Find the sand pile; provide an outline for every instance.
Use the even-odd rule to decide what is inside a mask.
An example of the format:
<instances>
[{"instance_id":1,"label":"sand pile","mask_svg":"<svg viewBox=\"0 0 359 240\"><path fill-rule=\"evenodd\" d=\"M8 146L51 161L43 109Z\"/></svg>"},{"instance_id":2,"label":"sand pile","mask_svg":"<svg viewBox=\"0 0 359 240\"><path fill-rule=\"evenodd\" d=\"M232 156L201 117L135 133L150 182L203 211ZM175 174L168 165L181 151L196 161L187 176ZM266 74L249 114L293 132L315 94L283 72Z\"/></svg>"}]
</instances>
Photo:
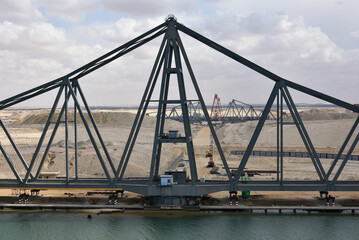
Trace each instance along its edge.
<instances>
[{"instance_id":1,"label":"sand pile","mask_svg":"<svg viewBox=\"0 0 359 240\"><path fill-rule=\"evenodd\" d=\"M91 111L97 125L100 126L107 126L114 127L118 126L125 127L131 127L135 118L136 114L126 112L106 111ZM27 125L44 125L48 118L49 114L49 110L35 110L37 111L32 111L25 114L18 114L17 120L11 124L12 126ZM156 121L156 117L145 116L142 126L145 128L154 126ZM170 128L175 129L179 129L183 128L182 124L176 121L171 120L167 120L166 125ZM74 116L73 111L69 111L68 116L68 121L70 122L74 121ZM59 116L59 110L54 115L51 121L55 122ZM82 124L81 116L77 114L78 123ZM90 121L87 113L84 113L86 119L89 123ZM64 121L64 115L61 120Z\"/></svg>"},{"instance_id":2,"label":"sand pile","mask_svg":"<svg viewBox=\"0 0 359 240\"><path fill-rule=\"evenodd\" d=\"M313 109L300 112L305 127L314 145L318 147L339 147L342 145L358 114L345 111L341 111L338 109L328 110L330 109ZM242 123L221 125L217 132L218 137L222 144L234 146L247 146L252 136L257 125L258 121L251 121ZM265 146L270 147L276 146L277 142L277 131L276 120L267 120L262 130L256 143L256 146L265 147ZM284 147L304 147L303 142L295 125L284 125L283 129L284 137ZM294 122L289 116L284 122ZM356 131L357 134L358 129Z\"/></svg>"},{"instance_id":3,"label":"sand pile","mask_svg":"<svg viewBox=\"0 0 359 240\"><path fill-rule=\"evenodd\" d=\"M313 143L317 147L340 147L358 115L338 108L324 109L301 110L300 114ZM99 126L99 130L115 166L119 163L136 114L126 112L114 111L97 111L92 112L96 122ZM21 151L25 159L29 163L48 117L49 110L42 110L38 111L28 111L17 115L18 120L8 128L16 143L21 145ZM149 166L151 161L156 117L146 116L131 156L125 176L148 176ZM231 146L247 146L258 121L239 123L216 126L216 132L224 149L227 160L231 166L238 166L241 157L230 154ZM89 177L97 176L103 176L103 170L84 126L80 124L78 128L78 146L79 172ZM206 166L208 160L205 156L209 142L209 133L208 126L191 125L194 141L197 165L200 177L212 178ZM53 141L47 161L44 167L44 171L60 171L63 177L65 173L65 131L64 124L61 124ZM297 160L285 159L287 177L301 179L305 178L312 179L312 175L315 176L315 171L309 159L305 159L305 163ZM277 132L275 120L267 120L256 143L256 147L275 147L277 142L276 136ZM181 152L186 152L184 144L163 144L160 169L162 174ZM296 126L286 124L284 128L284 147L303 147L303 143L298 133ZM249 167L255 168L260 167L266 169L274 169L276 158L253 158L249 163ZM69 159L71 173L74 168L74 125L69 123ZM183 134L183 124L172 120L166 120L165 132L171 129L179 130ZM8 152L18 169L23 169L21 163L17 160L15 152ZM6 141L5 136L0 134L0 142L9 149L10 142ZM9 167L5 169L6 163L0 166L0 173L11 173ZM49 140L54 124L52 124L45 139L45 143ZM105 155L102 148L99 144L98 139L94 137L103 158ZM69 112L69 121L73 121L73 111ZM220 159L215 149L215 162ZM357 176L347 171L347 177ZM53 120L54 122L59 113L57 112ZM289 116L285 121L292 122ZM354 166L353 169L357 172L358 166ZM323 165L328 166L332 160ZM23 175L25 170L19 170ZM0 160L5 161L0 155Z\"/></svg>"},{"instance_id":4,"label":"sand pile","mask_svg":"<svg viewBox=\"0 0 359 240\"><path fill-rule=\"evenodd\" d=\"M307 111L302 111L299 113L303 121L324 120L329 120L348 119L353 119L357 118L358 114L355 113L347 110L338 108L332 109L323 109L313 108L315 109L305 110Z\"/></svg>"},{"instance_id":5,"label":"sand pile","mask_svg":"<svg viewBox=\"0 0 359 240\"><path fill-rule=\"evenodd\" d=\"M77 145L78 147L78 149L85 149L85 148L93 146L91 140L87 140L85 141L78 141ZM65 140L61 140L56 143L51 145L54 147L64 148L66 147L66 143ZM71 148L75 148L75 144L74 141L70 140L68 142L68 147ZM115 145L111 142L108 142L106 141L104 142L105 146L112 146ZM97 141L96 144L99 144Z\"/></svg>"}]
</instances>

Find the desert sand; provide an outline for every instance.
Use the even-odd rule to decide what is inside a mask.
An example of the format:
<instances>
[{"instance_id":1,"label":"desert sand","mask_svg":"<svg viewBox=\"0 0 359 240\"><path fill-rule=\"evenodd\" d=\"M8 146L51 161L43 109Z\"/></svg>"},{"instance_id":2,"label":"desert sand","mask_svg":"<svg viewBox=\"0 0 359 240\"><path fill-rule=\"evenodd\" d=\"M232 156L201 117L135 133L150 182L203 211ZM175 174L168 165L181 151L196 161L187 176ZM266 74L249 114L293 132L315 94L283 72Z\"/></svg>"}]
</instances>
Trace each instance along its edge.
<instances>
[{"instance_id":1,"label":"desert sand","mask_svg":"<svg viewBox=\"0 0 359 240\"><path fill-rule=\"evenodd\" d=\"M300 111L300 115L317 151L336 153L340 147L354 122L357 114L338 108L325 108L321 109L306 109ZM7 128L25 159L29 163L40 137L49 112L48 110L3 111L0 116L7 124ZM115 167L119 162L135 117L134 113L112 110L94 110L93 115ZM124 177L144 177L148 176L152 152L152 145L156 118L152 116L146 116L145 118ZM244 123L224 124L216 127L216 131L227 161L230 167L238 167L242 156L231 155L230 151L246 148L258 121L249 121ZM79 120L78 131L78 169L80 177L105 177L104 173L96 155L84 125ZM210 174L206 166L209 159L204 156L209 148L209 126L191 125L194 143L198 176L208 179L224 179L228 177ZM44 165L41 171L60 172L59 176L65 176L65 126L61 124L57 132ZM318 178L310 159L285 157L284 162L284 178L295 180L309 180ZM277 137L276 120L267 120L256 144L255 149L270 148L276 149ZM184 144L164 144L161 157L160 173L164 173L180 153L184 151L186 159L186 149ZM304 145L299 135L295 125L287 124L284 128L284 148L299 151L305 151ZM254 156L249 159L246 169L253 169L276 170L276 158ZM15 165L20 175L24 176L25 172L23 167L2 130L0 130L0 141ZM69 135L70 157L69 164L70 174L74 177L74 139L73 112L69 111ZM359 161L349 161L340 178L350 180L359 180ZM14 178L3 156L0 153L0 178ZM172 129L179 130L179 134L184 134L183 123L167 119L165 126L165 131ZM219 171L224 173L223 164L215 147L214 156L214 162L220 167ZM264 174L254 176L254 179L274 179L277 174ZM321 159L323 166L327 171L333 159ZM44 143L34 168L35 172L45 149ZM48 142L53 131L55 124L51 125L44 142ZM58 111L52 120L53 122L58 116ZM290 116L284 120L291 123ZM189 168L188 163L184 162L187 169ZM357 146L355 154L359 153ZM357 128L355 135L359 133ZM93 135L95 130L91 129ZM106 168L110 168L108 163Z\"/></svg>"}]
</instances>

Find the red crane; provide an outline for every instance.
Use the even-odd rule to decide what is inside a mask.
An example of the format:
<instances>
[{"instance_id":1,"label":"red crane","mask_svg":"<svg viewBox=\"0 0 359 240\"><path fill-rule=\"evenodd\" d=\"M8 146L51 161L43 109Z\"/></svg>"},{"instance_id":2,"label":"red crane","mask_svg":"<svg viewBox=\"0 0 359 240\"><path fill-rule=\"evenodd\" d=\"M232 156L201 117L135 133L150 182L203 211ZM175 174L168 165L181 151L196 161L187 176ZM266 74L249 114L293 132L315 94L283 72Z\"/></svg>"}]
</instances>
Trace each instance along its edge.
<instances>
[{"instance_id":1,"label":"red crane","mask_svg":"<svg viewBox=\"0 0 359 240\"><path fill-rule=\"evenodd\" d=\"M214 96L214 98L211 111L210 119L214 121L222 121L223 119L221 103L220 99L216 93Z\"/></svg>"},{"instance_id":2,"label":"red crane","mask_svg":"<svg viewBox=\"0 0 359 240\"><path fill-rule=\"evenodd\" d=\"M210 117L210 119L213 121L221 121L223 120L223 116L221 103L220 99L216 93L214 96L211 112ZM206 157L210 158L209 159L207 167L213 167L215 166L213 158L214 142L214 140L211 132L210 135L209 149L206 153Z\"/></svg>"}]
</instances>

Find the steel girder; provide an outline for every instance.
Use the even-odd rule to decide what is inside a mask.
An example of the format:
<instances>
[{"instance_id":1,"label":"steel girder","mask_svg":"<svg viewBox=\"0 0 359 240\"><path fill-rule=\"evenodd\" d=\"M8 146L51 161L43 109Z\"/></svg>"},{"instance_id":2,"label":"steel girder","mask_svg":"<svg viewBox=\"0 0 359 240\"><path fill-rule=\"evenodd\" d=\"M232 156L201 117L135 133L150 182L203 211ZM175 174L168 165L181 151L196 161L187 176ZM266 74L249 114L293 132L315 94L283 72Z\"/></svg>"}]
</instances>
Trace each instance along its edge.
<instances>
[{"instance_id":1,"label":"steel girder","mask_svg":"<svg viewBox=\"0 0 359 240\"><path fill-rule=\"evenodd\" d=\"M58 92L33 157L28 164L23 157L1 119L0 124L22 164L26 172L25 176L20 176L12 161L9 157L4 148L0 145L1 152L16 178L0 180L0 187L42 187L46 188L73 187L85 188L92 187L100 187L119 188L147 195L161 194L160 187L153 182L159 174L159 167L162 143L161 138L168 104L180 104L184 119L185 141L190 160L191 183L175 187L165 195L179 194L183 196L198 195L224 190L301 191L335 190L348 191L359 191L359 182L349 181L337 181L340 175L356 145L359 140L358 134L349 148L346 158L341 163L337 172L333 172L341 155L347 146L355 131L359 122L358 117L338 153L338 157L334 161L329 170L325 172L319 158L292 99L289 89L293 89L355 112L359 114L359 107L287 80L280 77L188 28L178 22L172 16L162 24L72 72L62 77L4 100L0 102L0 110L4 109L57 88ZM274 86L264 109L260 115L258 123L236 172L235 178L231 176L226 160L208 113L195 76L180 37L179 31L192 37L249 68L274 81ZM116 169L103 141L79 83L79 79L139 47L161 35L164 36L148 81L133 125L120 162ZM106 177L101 179L79 179L76 166L74 177L70 176L68 165L66 168L66 177L52 180L42 180L38 179L40 171L60 123L65 123L66 165L68 164L68 103L71 98L74 102L74 118L76 127L78 113L86 129ZM186 66L198 98L197 99L207 121L226 172L228 179L220 182L212 181L201 184L198 180L191 133L189 107L183 80L183 71L182 63ZM271 113L272 104L277 99L277 179L273 181L243 183L240 178L265 122ZM289 108L291 115L316 170L319 181L284 181L283 176L283 107L284 101ZM161 91L158 103L156 129L149 177L143 180L127 179L123 177L145 115L155 86L161 73ZM48 129L62 94L65 98L59 116L56 120L54 129L47 143L37 170L33 171L36 160L40 155ZM176 101L167 100L170 74L177 75L180 99ZM85 116L79 101L80 99L90 120L86 120ZM75 127L75 152L77 165L77 140ZM101 146L102 153L95 139L96 137ZM93 135L89 125L95 130ZM60 120L63 115L66 121ZM334 178L329 177L334 173Z\"/></svg>"}]
</instances>

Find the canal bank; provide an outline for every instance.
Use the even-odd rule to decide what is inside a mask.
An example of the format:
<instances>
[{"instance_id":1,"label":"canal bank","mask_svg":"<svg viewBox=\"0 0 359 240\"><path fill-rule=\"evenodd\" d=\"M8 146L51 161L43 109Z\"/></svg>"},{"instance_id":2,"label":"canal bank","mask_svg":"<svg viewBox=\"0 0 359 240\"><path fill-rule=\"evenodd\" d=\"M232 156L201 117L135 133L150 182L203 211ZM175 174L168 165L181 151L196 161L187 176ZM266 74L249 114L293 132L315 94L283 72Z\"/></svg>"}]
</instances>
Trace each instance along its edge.
<instances>
[{"instance_id":1,"label":"canal bank","mask_svg":"<svg viewBox=\"0 0 359 240\"><path fill-rule=\"evenodd\" d=\"M183 211L216 212L237 212L260 213L276 213L280 214L285 213L289 214L320 213L329 213L352 214L359 214L359 207L329 206L202 206L204 205L190 207L170 206L155 206L133 205L99 205L77 204L0 204L0 210L31 210L50 211L65 210L70 211L93 210L100 212L106 213L132 211L172 211L170 212Z\"/></svg>"}]
</instances>

